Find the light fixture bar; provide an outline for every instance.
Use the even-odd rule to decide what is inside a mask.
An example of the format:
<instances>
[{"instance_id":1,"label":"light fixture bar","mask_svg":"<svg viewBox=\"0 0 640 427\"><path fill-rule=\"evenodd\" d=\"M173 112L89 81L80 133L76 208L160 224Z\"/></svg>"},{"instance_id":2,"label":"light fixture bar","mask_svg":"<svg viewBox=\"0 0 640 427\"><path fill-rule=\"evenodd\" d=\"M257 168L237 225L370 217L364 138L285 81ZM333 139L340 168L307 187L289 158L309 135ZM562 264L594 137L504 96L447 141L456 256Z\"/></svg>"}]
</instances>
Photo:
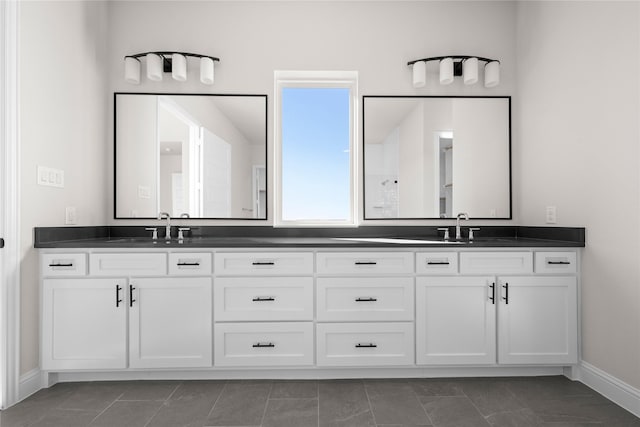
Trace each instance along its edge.
<instances>
[{"instance_id":1,"label":"light fixture bar","mask_svg":"<svg viewBox=\"0 0 640 427\"><path fill-rule=\"evenodd\" d=\"M448 55L444 56L430 57L427 58L419 59L408 62L407 65L410 66L418 62L440 61L446 58L451 58L454 60L460 60L456 62L472 58L476 58L480 61L487 62L487 63L492 62L500 62L499 60L491 59L477 56L461 55Z\"/></svg>"},{"instance_id":2,"label":"light fixture bar","mask_svg":"<svg viewBox=\"0 0 640 427\"><path fill-rule=\"evenodd\" d=\"M140 66L141 58L146 58L147 66L147 79L154 81L162 81L162 77L163 73L171 73L174 80L181 81L187 81L187 57L193 57L199 59L201 64L200 73L200 81L204 84L213 85L214 77L214 62L220 62L219 58L207 55L186 52L164 51L149 51L125 56L125 80L129 83L136 84L140 84Z\"/></svg>"},{"instance_id":3,"label":"light fixture bar","mask_svg":"<svg viewBox=\"0 0 640 427\"><path fill-rule=\"evenodd\" d=\"M138 58L146 56L148 54L154 54L163 57L165 61L171 61L171 56L174 54L179 54L185 56L193 57L198 58L209 58L215 62L219 62L220 60L219 58L207 55L192 53L176 51L153 51L149 52L145 52L132 55L126 55L125 58L131 57L132 58ZM169 72L172 70L170 69L165 72Z\"/></svg>"},{"instance_id":4,"label":"light fixture bar","mask_svg":"<svg viewBox=\"0 0 640 427\"><path fill-rule=\"evenodd\" d=\"M440 84L445 85L453 83L455 77L463 76L464 84L469 85L475 84L478 80L478 62L482 61L486 63L484 69L484 85L488 88L493 87L498 85L500 81L500 61L488 58L466 55L448 55L444 56L430 57L415 60L408 62L407 65L413 68L413 88L419 88L424 87L426 83L426 63L432 61L439 61L439 78Z\"/></svg>"}]
</instances>

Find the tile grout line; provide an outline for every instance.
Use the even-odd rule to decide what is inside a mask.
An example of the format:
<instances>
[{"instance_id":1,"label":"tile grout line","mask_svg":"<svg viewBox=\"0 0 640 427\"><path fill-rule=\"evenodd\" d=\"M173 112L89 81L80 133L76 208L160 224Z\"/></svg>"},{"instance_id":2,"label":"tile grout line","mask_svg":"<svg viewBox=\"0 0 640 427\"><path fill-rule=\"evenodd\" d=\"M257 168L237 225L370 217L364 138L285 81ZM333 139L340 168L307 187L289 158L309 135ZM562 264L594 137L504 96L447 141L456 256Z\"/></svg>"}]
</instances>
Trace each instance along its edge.
<instances>
[{"instance_id":1,"label":"tile grout line","mask_svg":"<svg viewBox=\"0 0 640 427\"><path fill-rule=\"evenodd\" d=\"M102 411L95 417L92 419L88 425L89 426L92 424L110 408L117 402L120 400L118 399L124 395L124 392L123 392L121 393L120 393L118 397L117 397Z\"/></svg>"},{"instance_id":2,"label":"tile grout line","mask_svg":"<svg viewBox=\"0 0 640 427\"><path fill-rule=\"evenodd\" d=\"M151 422L158 414L163 407L164 407L164 403L165 403L172 398L171 397L175 394L177 390L184 382L180 380L173 390L166 399L162 400L155 400L155 402L159 402L158 401L162 402L158 407L154 413L147 421L144 425L143 427L147 427Z\"/></svg>"},{"instance_id":3,"label":"tile grout line","mask_svg":"<svg viewBox=\"0 0 640 427\"><path fill-rule=\"evenodd\" d=\"M367 401L369 406L369 410L371 413L372 418L375 425L377 426L378 424L375 417L375 413L374 413L369 394L365 383L364 380L360 380L365 393L366 398L367 396Z\"/></svg>"},{"instance_id":4,"label":"tile grout line","mask_svg":"<svg viewBox=\"0 0 640 427\"><path fill-rule=\"evenodd\" d=\"M429 422L431 426L435 427L435 425L433 421L429 415L426 409L422 403L419 396L408 380L407 382L418 402L418 403L422 409L425 414L427 419Z\"/></svg>"},{"instance_id":5,"label":"tile grout line","mask_svg":"<svg viewBox=\"0 0 640 427\"><path fill-rule=\"evenodd\" d=\"M227 385L230 383L227 381L225 381L222 389L216 398L210 410L207 415L206 419L208 420L210 417L214 409L220 398L223 394L227 387Z\"/></svg>"},{"instance_id":6,"label":"tile grout line","mask_svg":"<svg viewBox=\"0 0 640 427\"><path fill-rule=\"evenodd\" d=\"M263 411L262 417L260 421L260 426L263 426L265 417L269 403L269 399L274 387L274 382L272 381L270 381L270 389L268 395L267 393L267 398L265 402L265 405Z\"/></svg>"}]
</instances>

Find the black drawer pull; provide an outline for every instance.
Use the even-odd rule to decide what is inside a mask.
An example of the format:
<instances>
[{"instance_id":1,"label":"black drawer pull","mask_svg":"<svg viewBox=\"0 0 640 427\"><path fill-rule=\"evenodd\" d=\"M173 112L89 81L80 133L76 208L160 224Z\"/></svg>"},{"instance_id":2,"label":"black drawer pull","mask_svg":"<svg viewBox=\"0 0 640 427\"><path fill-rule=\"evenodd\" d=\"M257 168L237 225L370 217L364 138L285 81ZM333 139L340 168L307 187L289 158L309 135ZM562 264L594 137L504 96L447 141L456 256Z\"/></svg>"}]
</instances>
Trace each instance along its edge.
<instances>
[{"instance_id":1,"label":"black drawer pull","mask_svg":"<svg viewBox=\"0 0 640 427\"><path fill-rule=\"evenodd\" d=\"M177 266L198 266L201 264L198 262L181 262L177 263Z\"/></svg>"},{"instance_id":2,"label":"black drawer pull","mask_svg":"<svg viewBox=\"0 0 640 427\"><path fill-rule=\"evenodd\" d=\"M271 343L257 343L252 345L253 348L274 348L275 346L275 344Z\"/></svg>"},{"instance_id":3,"label":"black drawer pull","mask_svg":"<svg viewBox=\"0 0 640 427\"><path fill-rule=\"evenodd\" d=\"M503 287L505 290L505 296L501 298L505 301L505 304L508 304L509 302L509 298L508 289L509 285L507 282Z\"/></svg>"},{"instance_id":4,"label":"black drawer pull","mask_svg":"<svg viewBox=\"0 0 640 427\"><path fill-rule=\"evenodd\" d=\"M130 293L129 291L130 303L130 307L133 307L133 303L137 301L133 298L133 292L136 288L132 285L129 286Z\"/></svg>"},{"instance_id":5,"label":"black drawer pull","mask_svg":"<svg viewBox=\"0 0 640 427\"><path fill-rule=\"evenodd\" d=\"M356 260L355 265L377 265L377 262L373 261L357 261Z\"/></svg>"},{"instance_id":6,"label":"black drawer pull","mask_svg":"<svg viewBox=\"0 0 640 427\"><path fill-rule=\"evenodd\" d=\"M366 298L356 298L355 301L358 302L376 302L377 300L378 299L373 297L370 297Z\"/></svg>"},{"instance_id":7,"label":"black drawer pull","mask_svg":"<svg viewBox=\"0 0 640 427\"><path fill-rule=\"evenodd\" d=\"M260 302L271 301L275 301L275 298L273 297L256 297L251 300L254 302Z\"/></svg>"},{"instance_id":8,"label":"black drawer pull","mask_svg":"<svg viewBox=\"0 0 640 427\"><path fill-rule=\"evenodd\" d=\"M377 348L377 345L373 343L363 344L359 343L355 345L355 348Z\"/></svg>"},{"instance_id":9,"label":"black drawer pull","mask_svg":"<svg viewBox=\"0 0 640 427\"><path fill-rule=\"evenodd\" d=\"M255 261L257 262L252 262L252 265L257 266L264 266L275 265L275 262L271 261Z\"/></svg>"},{"instance_id":10,"label":"black drawer pull","mask_svg":"<svg viewBox=\"0 0 640 427\"><path fill-rule=\"evenodd\" d=\"M547 261L547 264L554 265L569 265L572 264L568 261Z\"/></svg>"},{"instance_id":11,"label":"black drawer pull","mask_svg":"<svg viewBox=\"0 0 640 427\"><path fill-rule=\"evenodd\" d=\"M119 305L122 301L122 299L120 299L120 292L122 289L123 288L118 285L116 285L116 307L119 307Z\"/></svg>"},{"instance_id":12,"label":"black drawer pull","mask_svg":"<svg viewBox=\"0 0 640 427\"><path fill-rule=\"evenodd\" d=\"M48 265L50 266L48 267L73 267L73 263L52 263Z\"/></svg>"},{"instance_id":13,"label":"black drawer pull","mask_svg":"<svg viewBox=\"0 0 640 427\"><path fill-rule=\"evenodd\" d=\"M448 265L450 264L449 261L429 261L428 260L427 265Z\"/></svg>"}]
</instances>

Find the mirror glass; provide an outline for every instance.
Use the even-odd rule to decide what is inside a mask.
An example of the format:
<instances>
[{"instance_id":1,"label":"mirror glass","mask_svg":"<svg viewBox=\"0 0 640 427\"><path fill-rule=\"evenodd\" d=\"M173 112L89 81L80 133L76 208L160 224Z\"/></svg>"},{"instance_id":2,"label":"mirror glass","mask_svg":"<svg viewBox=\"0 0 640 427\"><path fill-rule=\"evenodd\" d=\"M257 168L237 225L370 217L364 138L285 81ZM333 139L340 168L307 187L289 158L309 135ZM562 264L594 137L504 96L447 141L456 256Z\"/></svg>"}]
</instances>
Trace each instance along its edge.
<instances>
[{"instance_id":1,"label":"mirror glass","mask_svg":"<svg viewBox=\"0 0 640 427\"><path fill-rule=\"evenodd\" d=\"M267 95L158 94L140 93L115 93L115 218L156 218L159 212L167 212L173 217L220 219L267 219L266 164L267 136L266 131Z\"/></svg>"},{"instance_id":2,"label":"mirror glass","mask_svg":"<svg viewBox=\"0 0 640 427\"><path fill-rule=\"evenodd\" d=\"M467 97L363 96L364 144L364 219L422 219L455 218L458 213L464 212L474 219L511 219L510 112L510 97Z\"/></svg>"}]
</instances>

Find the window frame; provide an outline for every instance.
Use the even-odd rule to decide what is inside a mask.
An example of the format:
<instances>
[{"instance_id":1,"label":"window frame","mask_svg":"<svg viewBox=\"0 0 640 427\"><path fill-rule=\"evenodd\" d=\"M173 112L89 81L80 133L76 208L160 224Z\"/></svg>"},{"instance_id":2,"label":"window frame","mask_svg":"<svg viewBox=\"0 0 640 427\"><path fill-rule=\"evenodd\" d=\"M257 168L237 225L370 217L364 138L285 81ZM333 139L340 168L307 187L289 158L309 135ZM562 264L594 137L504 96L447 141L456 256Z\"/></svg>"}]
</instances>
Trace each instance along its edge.
<instances>
[{"instance_id":1,"label":"window frame","mask_svg":"<svg viewBox=\"0 0 640 427\"><path fill-rule=\"evenodd\" d=\"M274 227L358 227L359 210L357 194L358 182L358 163L359 147L357 143L358 91L358 71L274 71L275 88L274 129L275 134L273 156L274 172ZM350 118L349 133L349 163L350 167L349 186L349 217L345 220L310 219L298 220L284 220L282 216L283 212L282 187L282 92L283 88L346 88L350 90L349 103Z\"/></svg>"}]
</instances>

